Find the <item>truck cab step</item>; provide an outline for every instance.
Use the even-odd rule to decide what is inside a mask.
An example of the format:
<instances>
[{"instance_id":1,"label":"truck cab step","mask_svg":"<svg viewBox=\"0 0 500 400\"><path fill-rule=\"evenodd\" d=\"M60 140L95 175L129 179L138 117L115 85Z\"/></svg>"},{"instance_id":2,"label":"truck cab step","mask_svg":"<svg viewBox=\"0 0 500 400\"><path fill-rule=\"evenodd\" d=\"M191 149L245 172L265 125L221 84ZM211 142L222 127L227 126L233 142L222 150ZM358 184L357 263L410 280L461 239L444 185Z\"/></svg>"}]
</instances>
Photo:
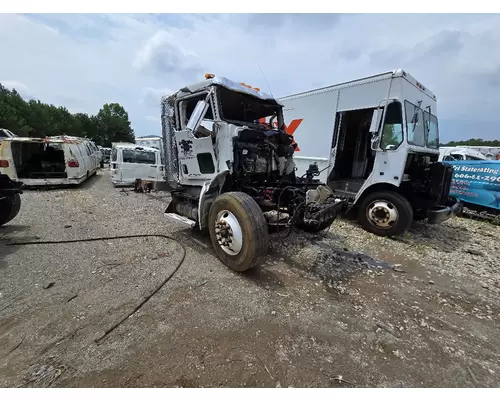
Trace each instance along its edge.
<instances>
[{"instance_id":1,"label":"truck cab step","mask_svg":"<svg viewBox=\"0 0 500 400\"><path fill-rule=\"evenodd\" d=\"M183 216L173 213L164 213L165 216L169 219L173 221L179 222L189 226L191 228L193 228L195 226L196 222Z\"/></svg>"}]
</instances>

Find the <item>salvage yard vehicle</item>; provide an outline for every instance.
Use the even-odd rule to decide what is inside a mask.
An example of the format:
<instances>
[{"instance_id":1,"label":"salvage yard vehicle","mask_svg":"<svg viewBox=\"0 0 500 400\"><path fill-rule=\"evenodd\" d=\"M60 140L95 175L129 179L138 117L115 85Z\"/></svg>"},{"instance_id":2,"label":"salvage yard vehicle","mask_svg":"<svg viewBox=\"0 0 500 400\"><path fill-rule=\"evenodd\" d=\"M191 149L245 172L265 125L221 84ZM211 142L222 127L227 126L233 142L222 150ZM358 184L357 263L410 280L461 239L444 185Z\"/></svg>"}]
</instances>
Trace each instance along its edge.
<instances>
[{"instance_id":1,"label":"salvage yard vehicle","mask_svg":"<svg viewBox=\"0 0 500 400\"><path fill-rule=\"evenodd\" d=\"M101 147L100 150L102 154L102 161L101 168L105 167L104 166L104 164L108 163L109 165L111 153L111 148L109 148Z\"/></svg>"},{"instance_id":2,"label":"salvage yard vehicle","mask_svg":"<svg viewBox=\"0 0 500 400\"><path fill-rule=\"evenodd\" d=\"M471 214L489 219L494 218L498 219L500 216L500 161L491 160L484 154L477 150L465 147L440 147L440 158L445 163L453 167L452 183L450 189L450 194L456 197L462 201L466 209L464 214Z\"/></svg>"},{"instance_id":3,"label":"salvage yard vehicle","mask_svg":"<svg viewBox=\"0 0 500 400\"><path fill-rule=\"evenodd\" d=\"M479 151L463 147L440 147L439 150L440 152L439 161L452 161L469 160L467 161L474 160L488 160L487 156L480 152Z\"/></svg>"},{"instance_id":4,"label":"salvage yard vehicle","mask_svg":"<svg viewBox=\"0 0 500 400\"><path fill-rule=\"evenodd\" d=\"M208 233L215 251L221 261L235 271L245 271L257 265L260 259L267 254L269 232L275 231L279 234L294 227L311 232L318 232L329 227L346 204L328 187L315 178L320 174L316 164L311 165L302 176L296 176L294 160L295 143L292 136L286 133L282 106L275 98L248 85L207 74L202 82L186 86L169 96L162 97L162 130L165 158L166 179L171 191L171 200L165 211L166 216ZM258 122L262 118L270 118L272 122L276 121L276 128Z\"/></svg>"},{"instance_id":5,"label":"salvage yard vehicle","mask_svg":"<svg viewBox=\"0 0 500 400\"><path fill-rule=\"evenodd\" d=\"M114 185L126 185L124 186L132 185L138 179L157 182L164 181L164 168L159 149L127 143L119 143L113 145L111 153L111 180Z\"/></svg>"},{"instance_id":6,"label":"salvage yard vehicle","mask_svg":"<svg viewBox=\"0 0 500 400\"><path fill-rule=\"evenodd\" d=\"M0 173L5 173L13 180L22 180L26 186L48 186L80 184L96 173L99 166L98 151L97 147L92 141L82 138L66 136L52 136L54 137L38 138L19 137L3 139L0 143Z\"/></svg>"},{"instance_id":7,"label":"salvage yard vehicle","mask_svg":"<svg viewBox=\"0 0 500 400\"><path fill-rule=\"evenodd\" d=\"M2 128L0 128L0 142L3 139L11 137L18 137L14 133L9 130Z\"/></svg>"},{"instance_id":8,"label":"salvage yard vehicle","mask_svg":"<svg viewBox=\"0 0 500 400\"><path fill-rule=\"evenodd\" d=\"M299 175L305 173L312 160L317 163L321 171L320 180L327 183L337 195L345 197L349 203L347 210L357 211L358 222L368 231L381 236L390 236L403 233L409 229L412 221L428 219L428 223L437 224L460 212L464 204L449 195L453 169L449 165L439 162L439 135L435 95L401 68L393 71L284 97L278 99L284 106L284 115L288 130L298 143L295 158Z\"/></svg>"},{"instance_id":9,"label":"salvage yard vehicle","mask_svg":"<svg viewBox=\"0 0 500 400\"><path fill-rule=\"evenodd\" d=\"M135 139L135 141L136 145L141 146L145 146L158 149L160 150L161 162L163 166L165 164L164 147L162 143L162 138L160 137L153 136L149 136L147 137L139 137Z\"/></svg>"},{"instance_id":10,"label":"salvage yard vehicle","mask_svg":"<svg viewBox=\"0 0 500 400\"><path fill-rule=\"evenodd\" d=\"M19 213L21 205L21 199L20 194L22 194L22 189L23 183L19 182L13 181L5 174L0 173L0 227L14 219ZM0 165L1 167L1 160Z\"/></svg>"}]
</instances>

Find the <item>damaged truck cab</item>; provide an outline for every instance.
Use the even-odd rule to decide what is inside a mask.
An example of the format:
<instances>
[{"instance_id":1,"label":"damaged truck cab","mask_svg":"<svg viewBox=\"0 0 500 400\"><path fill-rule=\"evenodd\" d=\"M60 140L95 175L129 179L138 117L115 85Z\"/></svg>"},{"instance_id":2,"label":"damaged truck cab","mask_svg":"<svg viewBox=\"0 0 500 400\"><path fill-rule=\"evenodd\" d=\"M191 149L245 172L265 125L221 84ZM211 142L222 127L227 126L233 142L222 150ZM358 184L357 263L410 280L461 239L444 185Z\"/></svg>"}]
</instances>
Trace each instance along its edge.
<instances>
[{"instance_id":1,"label":"damaged truck cab","mask_svg":"<svg viewBox=\"0 0 500 400\"><path fill-rule=\"evenodd\" d=\"M162 131L165 159L165 171L172 198L165 212L166 216L208 233L217 256L234 271L243 271L254 267L267 252L269 231L289 230L294 226L304 230L314 232L328 228L345 205L343 200L335 196L332 190L315 179L321 172L312 164L303 176L296 177L293 156L296 145L292 136L285 132L282 106L275 98L245 84L207 74L205 81L185 87L171 95L162 98ZM262 123L263 118L271 120L270 124Z\"/></svg>"}]
</instances>

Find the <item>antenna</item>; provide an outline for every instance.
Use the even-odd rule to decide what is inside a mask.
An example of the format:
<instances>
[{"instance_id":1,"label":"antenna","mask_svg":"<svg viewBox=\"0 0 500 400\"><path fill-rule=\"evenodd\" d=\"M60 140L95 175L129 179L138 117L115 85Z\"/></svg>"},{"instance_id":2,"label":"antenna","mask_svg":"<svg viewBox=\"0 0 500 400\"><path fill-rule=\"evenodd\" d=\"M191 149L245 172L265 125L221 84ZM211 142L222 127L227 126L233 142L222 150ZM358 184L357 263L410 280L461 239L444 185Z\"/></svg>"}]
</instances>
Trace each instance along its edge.
<instances>
[{"instance_id":1,"label":"antenna","mask_svg":"<svg viewBox=\"0 0 500 400\"><path fill-rule=\"evenodd\" d=\"M268 87L268 89L272 97L274 97L273 93L272 92L271 88L263 71L259 64L258 65L259 69L263 76Z\"/></svg>"}]
</instances>

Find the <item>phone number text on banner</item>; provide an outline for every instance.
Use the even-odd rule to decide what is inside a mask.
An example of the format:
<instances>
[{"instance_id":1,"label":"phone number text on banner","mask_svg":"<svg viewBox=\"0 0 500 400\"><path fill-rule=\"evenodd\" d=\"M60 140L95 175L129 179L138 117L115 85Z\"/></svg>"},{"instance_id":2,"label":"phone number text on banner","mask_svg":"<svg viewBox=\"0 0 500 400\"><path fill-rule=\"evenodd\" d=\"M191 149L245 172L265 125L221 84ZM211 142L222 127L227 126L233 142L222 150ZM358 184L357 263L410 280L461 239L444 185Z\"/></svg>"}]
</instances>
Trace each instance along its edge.
<instances>
[{"instance_id":1,"label":"phone number text on banner","mask_svg":"<svg viewBox=\"0 0 500 400\"><path fill-rule=\"evenodd\" d=\"M452 165L454 169L450 191L450 196L454 196L463 201L485 207L500 210L500 161L477 161L446 161L445 163Z\"/></svg>"}]
</instances>

